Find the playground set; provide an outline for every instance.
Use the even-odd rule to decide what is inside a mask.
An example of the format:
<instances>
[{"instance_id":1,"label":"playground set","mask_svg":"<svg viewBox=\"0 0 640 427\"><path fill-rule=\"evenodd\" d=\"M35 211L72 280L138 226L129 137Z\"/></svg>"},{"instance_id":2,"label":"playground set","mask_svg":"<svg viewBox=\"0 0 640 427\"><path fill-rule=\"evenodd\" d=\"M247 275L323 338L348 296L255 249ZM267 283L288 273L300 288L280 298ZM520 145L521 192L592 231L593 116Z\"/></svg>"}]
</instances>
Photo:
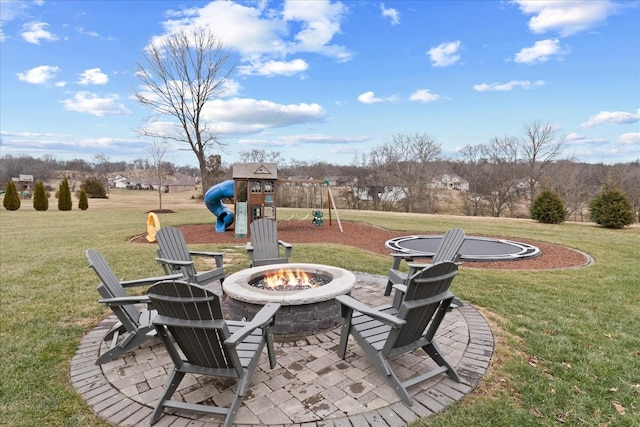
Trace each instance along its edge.
<instances>
[{"instance_id":1,"label":"playground set","mask_svg":"<svg viewBox=\"0 0 640 427\"><path fill-rule=\"evenodd\" d=\"M204 196L205 205L216 218L215 232L225 232L235 222L235 236L239 238L246 238L250 223L260 218L277 219L276 194L278 190L278 183L277 166L272 163L243 163L233 165L232 175L233 179L224 181L213 186L207 190ZM342 229L328 180L306 180L302 181L286 180L287 185L322 185L327 191L329 206L329 219L331 225L331 212L333 208L341 232ZM324 224L322 211L314 208L312 214L312 224L320 227ZM234 199L234 211L222 203L222 199Z\"/></svg>"}]
</instances>

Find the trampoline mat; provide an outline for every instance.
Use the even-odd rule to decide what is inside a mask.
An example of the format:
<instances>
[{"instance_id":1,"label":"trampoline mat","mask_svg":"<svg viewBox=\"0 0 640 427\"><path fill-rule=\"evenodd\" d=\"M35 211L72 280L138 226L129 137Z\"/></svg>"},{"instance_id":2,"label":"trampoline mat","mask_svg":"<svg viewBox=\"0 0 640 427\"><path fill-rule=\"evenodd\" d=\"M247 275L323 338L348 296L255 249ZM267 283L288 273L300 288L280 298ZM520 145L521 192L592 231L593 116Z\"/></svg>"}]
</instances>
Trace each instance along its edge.
<instances>
[{"instance_id":1,"label":"trampoline mat","mask_svg":"<svg viewBox=\"0 0 640 427\"><path fill-rule=\"evenodd\" d=\"M461 260L470 261L499 261L514 260L531 258L541 255L540 249L532 245L520 242L509 240L480 237L466 236L460 250ZM415 235L398 237L387 241L384 246L395 252L424 257L433 256L441 241L442 235Z\"/></svg>"}]
</instances>

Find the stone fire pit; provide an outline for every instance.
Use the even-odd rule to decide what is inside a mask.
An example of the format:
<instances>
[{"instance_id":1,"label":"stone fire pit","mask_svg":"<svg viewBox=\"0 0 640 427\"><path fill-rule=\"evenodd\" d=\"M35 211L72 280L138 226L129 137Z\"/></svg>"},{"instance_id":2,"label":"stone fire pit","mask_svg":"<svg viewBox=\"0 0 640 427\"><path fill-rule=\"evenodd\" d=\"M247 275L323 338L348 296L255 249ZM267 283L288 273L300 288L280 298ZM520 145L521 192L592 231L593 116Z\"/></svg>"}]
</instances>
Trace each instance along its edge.
<instances>
[{"instance_id":1,"label":"stone fire pit","mask_svg":"<svg viewBox=\"0 0 640 427\"><path fill-rule=\"evenodd\" d=\"M250 268L233 274L225 279L222 286L225 293L228 297L228 302L231 318L238 321L243 318L251 319L264 304L270 302L276 302L282 305L276 316L276 325L272 330L275 335L296 337L308 335L335 327L340 323L341 314L339 304L334 300L335 296L349 294L355 285L355 275L345 269L324 265L296 263L268 265ZM271 290L258 288L250 285L255 280L268 274L277 272L281 269L301 270L308 274L320 274L331 278L330 282L322 286L308 289L296 290Z\"/></svg>"}]
</instances>

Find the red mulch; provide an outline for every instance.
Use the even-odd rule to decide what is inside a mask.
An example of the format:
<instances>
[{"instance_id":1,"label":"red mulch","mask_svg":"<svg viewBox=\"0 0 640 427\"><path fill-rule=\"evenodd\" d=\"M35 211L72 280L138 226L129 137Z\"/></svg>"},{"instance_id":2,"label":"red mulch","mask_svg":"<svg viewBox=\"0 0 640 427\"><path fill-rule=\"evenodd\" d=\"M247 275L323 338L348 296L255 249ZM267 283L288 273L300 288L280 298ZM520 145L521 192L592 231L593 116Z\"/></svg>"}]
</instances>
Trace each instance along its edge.
<instances>
[{"instance_id":1,"label":"red mulch","mask_svg":"<svg viewBox=\"0 0 640 427\"><path fill-rule=\"evenodd\" d=\"M361 223L345 221L341 223L344 232L341 232L337 222L333 221L331 226L326 220L323 226L316 226L310 221L278 221L278 228L279 238L290 243L333 243L351 246L385 255L391 252L384 246L387 240L400 236L426 234L442 234L437 232L423 232L392 231ZM589 263L589 258L582 253L567 247L531 240L519 238L515 240L536 246L541 250L541 256L529 259L493 262L463 262L462 267L502 269L550 269L567 268L583 266ZM249 239L236 239L233 228L222 233L215 232L215 224L184 225L180 227L188 244L233 244L244 245ZM144 235L133 240L148 243ZM512 239L504 236L482 236L489 237Z\"/></svg>"}]
</instances>

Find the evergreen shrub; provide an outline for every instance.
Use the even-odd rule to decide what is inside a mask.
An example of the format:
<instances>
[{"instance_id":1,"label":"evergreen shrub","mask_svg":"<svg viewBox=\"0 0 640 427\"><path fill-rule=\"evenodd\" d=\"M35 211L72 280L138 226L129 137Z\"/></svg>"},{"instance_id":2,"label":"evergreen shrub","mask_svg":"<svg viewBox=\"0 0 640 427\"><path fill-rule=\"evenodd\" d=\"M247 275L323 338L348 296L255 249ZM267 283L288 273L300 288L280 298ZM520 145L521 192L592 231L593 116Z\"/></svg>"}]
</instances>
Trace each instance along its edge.
<instances>
[{"instance_id":1,"label":"evergreen shrub","mask_svg":"<svg viewBox=\"0 0 640 427\"><path fill-rule=\"evenodd\" d=\"M82 189L81 188L79 197L78 208L83 211L88 209L88 200L86 190Z\"/></svg>"},{"instance_id":2,"label":"evergreen shrub","mask_svg":"<svg viewBox=\"0 0 640 427\"><path fill-rule=\"evenodd\" d=\"M531 218L545 224L559 224L565 221L568 215L563 201L559 195L549 187L545 186L540 194L534 200L530 209Z\"/></svg>"},{"instance_id":3,"label":"evergreen shrub","mask_svg":"<svg viewBox=\"0 0 640 427\"><path fill-rule=\"evenodd\" d=\"M591 200L589 208L589 212L591 220L607 228L621 228L634 223L634 211L630 201L623 191L616 186L609 179L603 186L602 191Z\"/></svg>"},{"instance_id":4,"label":"evergreen shrub","mask_svg":"<svg viewBox=\"0 0 640 427\"><path fill-rule=\"evenodd\" d=\"M9 179L6 185L3 203L4 208L11 211L17 210L20 208L21 202L15 185L11 179Z\"/></svg>"},{"instance_id":5,"label":"evergreen shrub","mask_svg":"<svg viewBox=\"0 0 640 427\"><path fill-rule=\"evenodd\" d=\"M101 181L96 178L86 178L82 183L80 187L82 191L84 189L88 197L93 198L108 198L105 187Z\"/></svg>"},{"instance_id":6,"label":"evergreen shrub","mask_svg":"<svg viewBox=\"0 0 640 427\"><path fill-rule=\"evenodd\" d=\"M66 178L60 183L58 193L58 209L62 211L68 211L72 209L72 203L70 187Z\"/></svg>"},{"instance_id":7,"label":"evergreen shrub","mask_svg":"<svg viewBox=\"0 0 640 427\"><path fill-rule=\"evenodd\" d=\"M33 206L35 210L40 211L47 211L49 206L48 196L44 184L40 179L35 184L34 188L33 199Z\"/></svg>"}]
</instances>

